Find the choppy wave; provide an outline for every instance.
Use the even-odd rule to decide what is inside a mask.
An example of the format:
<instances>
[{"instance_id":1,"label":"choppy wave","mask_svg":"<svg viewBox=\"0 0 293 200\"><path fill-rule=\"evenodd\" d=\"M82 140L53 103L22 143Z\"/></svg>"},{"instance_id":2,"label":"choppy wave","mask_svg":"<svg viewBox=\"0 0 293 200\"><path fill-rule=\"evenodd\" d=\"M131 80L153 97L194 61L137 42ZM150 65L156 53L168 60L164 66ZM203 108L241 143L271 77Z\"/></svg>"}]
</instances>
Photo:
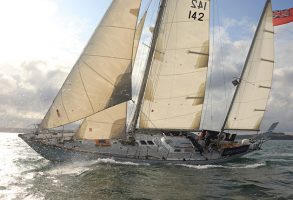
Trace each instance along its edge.
<instances>
[{"instance_id":1,"label":"choppy wave","mask_svg":"<svg viewBox=\"0 0 293 200\"><path fill-rule=\"evenodd\" d=\"M0 169L0 199L30 199L34 200L45 199L114 199L219 199L223 198L230 199L293 199L292 192L292 186L293 174L292 167L293 145L291 141L270 141L263 146L264 150L247 156L229 163L202 165L171 164L153 165L143 163L127 162L111 159L98 159L94 161L89 161L66 163L52 163L40 157L16 136L4 135L0 142L1 162ZM208 188L211 192L206 192Z\"/></svg>"},{"instance_id":2,"label":"choppy wave","mask_svg":"<svg viewBox=\"0 0 293 200\"><path fill-rule=\"evenodd\" d=\"M47 172L48 174L53 175L79 175L91 169L91 166L95 164L97 162L95 161L85 161L81 162L65 163L51 165L50 168Z\"/></svg>"},{"instance_id":3,"label":"choppy wave","mask_svg":"<svg viewBox=\"0 0 293 200\"><path fill-rule=\"evenodd\" d=\"M101 164L127 165L136 166L149 166L149 164L147 163L141 163L127 162L117 161L113 159L108 158L104 158L102 159L98 159L94 161L84 161L80 162L64 163L52 165L48 171L49 174L52 175L76 175L78 176L83 174L95 168L96 165Z\"/></svg>"},{"instance_id":4,"label":"choppy wave","mask_svg":"<svg viewBox=\"0 0 293 200\"><path fill-rule=\"evenodd\" d=\"M293 158L293 153L270 153L272 154L267 154L264 156L269 157L284 157Z\"/></svg>"}]
</instances>

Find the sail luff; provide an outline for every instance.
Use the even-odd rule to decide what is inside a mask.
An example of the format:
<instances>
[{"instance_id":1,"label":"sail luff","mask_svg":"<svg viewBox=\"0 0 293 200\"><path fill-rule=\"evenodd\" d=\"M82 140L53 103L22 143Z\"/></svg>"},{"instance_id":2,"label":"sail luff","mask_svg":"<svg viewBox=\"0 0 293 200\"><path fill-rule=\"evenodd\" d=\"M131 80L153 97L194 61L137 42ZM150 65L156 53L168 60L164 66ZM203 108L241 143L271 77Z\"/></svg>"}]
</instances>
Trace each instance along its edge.
<instances>
[{"instance_id":1,"label":"sail luff","mask_svg":"<svg viewBox=\"0 0 293 200\"><path fill-rule=\"evenodd\" d=\"M134 40L133 50L132 63L132 67L134 67L134 65L137 55L138 48L139 44L142 34L143 29L145 22L147 14L147 10L146 10L139 22L136 29Z\"/></svg>"},{"instance_id":2,"label":"sail luff","mask_svg":"<svg viewBox=\"0 0 293 200\"><path fill-rule=\"evenodd\" d=\"M160 5L160 6L156 22L152 40L150 49L144 74L143 78L139 92L135 110L134 115L131 122L130 123L129 132L133 132L136 128L141 107L143 96L145 92L147 81L150 70L151 65L155 51L155 47L157 42L159 31L162 19L166 5L166 0L161 0Z\"/></svg>"},{"instance_id":3,"label":"sail luff","mask_svg":"<svg viewBox=\"0 0 293 200\"><path fill-rule=\"evenodd\" d=\"M261 55L252 55L258 53L255 51L260 51L260 48L264 48L259 43L269 39L272 41L272 47L271 51L273 52L273 34L274 34L273 30L272 21L271 0L267 0L265 5L261 16L251 45L243 68L241 74L239 83L236 87L231 103L224 121L221 131L226 130L243 130L258 131L260 123L264 114L258 115L258 119L254 123L254 125L244 125L240 126L234 125L228 125L228 122L232 123L233 119L235 121L240 120L240 114L235 114L236 110L235 106L241 107L241 102L240 98L244 98L246 96L240 97L240 89L245 90L243 84L248 81L243 78L249 78L247 72L247 68L250 67L250 71L253 66L251 66L253 62L257 62L254 60L258 60L258 62L270 62L267 65L268 71L266 75L269 79L269 82L265 80L266 84L271 85L271 81L273 66L273 58L267 59L261 57ZM259 109L255 108L252 112L264 112L266 109ZM264 85L266 86L258 85L258 87L270 90L270 86ZM267 93L263 96L267 96L265 100L261 105L265 104L266 105L269 93ZM272 34L271 38L265 38L265 33ZM256 87L258 82L253 83L248 83ZM272 30L266 30L268 25ZM234 117L231 116L232 110L234 113ZM260 63L256 67L261 68ZM236 106L236 98L239 101ZM266 51L270 51L270 49L266 49ZM243 114L245 112L242 108ZM255 56L256 58L252 57ZM263 30L260 29L263 28Z\"/></svg>"},{"instance_id":4,"label":"sail luff","mask_svg":"<svg viewBox=\"0 0 293 200\"><path fill-rule=\"evenodd\" d=\"M42 122L41 127L46 128L53 128L71 123L92 115L93 114L131 99L131 80L134 38L141 1L125 0L114 0L107 11L85 48L66 79L54 100Z\"/></svg>"}]
</instances>

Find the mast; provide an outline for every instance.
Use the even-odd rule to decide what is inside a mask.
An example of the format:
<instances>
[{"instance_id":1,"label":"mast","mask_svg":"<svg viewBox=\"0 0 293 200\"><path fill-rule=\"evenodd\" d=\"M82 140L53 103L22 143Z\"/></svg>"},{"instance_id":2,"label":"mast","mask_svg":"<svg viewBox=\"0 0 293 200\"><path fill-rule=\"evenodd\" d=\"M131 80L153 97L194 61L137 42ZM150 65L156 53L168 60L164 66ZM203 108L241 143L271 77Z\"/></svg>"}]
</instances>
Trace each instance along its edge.
<instances>
[{"instance_id":1,"label":"mast","mask_svg":"<svg viewBox=\"0 0 293 200\"><path fill-rule=\"evenodd\" d=\"M271 1L272 0L267 0L265 5L256 30L249 50L248 55L246 58L246 60L239 79L239 83L237 85L231 102L227 113L221 129L221 133L224 131L228 118L232 109L232 107L234 103L236 96L237 95L239 91L239 87L243 78L244 72L245 72L248 65L249 60L250 56L252 53L253 48L256 41L257 36L261 26L263 19L265 15L266 10L268 6Z\"/></svg>"},{"instance_id":2,"label":"mast","mask_svg":"<svg viewBox=\"0 0 293 200\"><path fill-rule=\"evenodd\" d=\"M155 50L156 44L158 37L162 19L166 5L167 0L161 0L160 6L157 19L156 22L153 36L149 54L148 58L144 75L139 93L136 107L134 115L130 124L129 132L134 132L137 125L139 114L140 113L143 96L146 88L147 81L151 66L153 57Z\"/></svg>"}]
</instances>

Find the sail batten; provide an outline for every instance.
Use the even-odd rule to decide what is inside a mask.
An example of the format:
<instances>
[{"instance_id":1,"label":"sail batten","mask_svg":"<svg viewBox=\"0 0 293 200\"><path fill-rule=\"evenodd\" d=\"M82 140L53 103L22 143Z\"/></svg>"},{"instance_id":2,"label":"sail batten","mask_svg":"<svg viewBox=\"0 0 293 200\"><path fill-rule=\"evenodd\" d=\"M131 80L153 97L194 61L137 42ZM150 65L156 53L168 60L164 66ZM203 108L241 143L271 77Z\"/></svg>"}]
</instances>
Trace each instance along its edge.
<instances>
[{"instance_id":1,"label":"sail batten","mask_svg":"<svg viewBox=\"0 0 293 200\"><path fill-rule=\"evenodd\" d=\"M240 82L236 90L229 110L222 129L229 130L258 130L262 121L271 89L274 64L274 30L272 22L272 8L271 1L267 0L264 10L259 23L250 49L241 75Z\"/></svg>"},{"instance_id":2,"label":"sail batten","mask_svg":"<svg viewBox=\"0 0 293 200\"><path fill-rule=\"evenodd\" d=\"M175 130L192 129L199 129L204 96L209 54L209 1L204 0L199 3L205 6L197 6L197 1L181 0L168 0L165 9L155 48L155 51L152 62L143 99L140 115L139 128L144 129L171 129ZM187 98L189 97L201 97L199 98Z\"/></svg>"},{"instance_id":3,"label":"sail batten","mask_svg":"<svg viewBox=\"0 0 293 200\"><path fill-rule=\"evenodd\" d=\"M74 122L116 105L130 100L132 95L131 87L132 62L134 41L137 19L141 1L139 0L114 0L106 13L74 66L68 76L41 124L42 128L53 128Z\"/></svg>"}]
</instances>

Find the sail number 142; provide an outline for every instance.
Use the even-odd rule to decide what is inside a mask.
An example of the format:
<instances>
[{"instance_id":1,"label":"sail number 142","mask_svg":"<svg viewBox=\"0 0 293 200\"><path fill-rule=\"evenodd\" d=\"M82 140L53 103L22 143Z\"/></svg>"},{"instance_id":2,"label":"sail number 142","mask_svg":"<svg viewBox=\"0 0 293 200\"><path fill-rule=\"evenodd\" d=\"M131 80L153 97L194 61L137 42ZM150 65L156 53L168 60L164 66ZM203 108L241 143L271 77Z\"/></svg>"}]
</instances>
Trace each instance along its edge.
<instances>
[{"instance_id":1,"label":"sail number 142","mask_svg":"<svg viewBox=\"0 0 293 200\"><path fill-rule=\"evenodd\" d=\"M193 8L193 9L189 11L189 13L188 18L191 19L197 20L199 21L203 21L204 13L202 12L198 12L198 10L206 10L207 6L207 2L204 2L200 0L191 0L191 6L189 7ZM197 11L194 11L194 9L197 9Z\"/></svg>"}]
</instances>

